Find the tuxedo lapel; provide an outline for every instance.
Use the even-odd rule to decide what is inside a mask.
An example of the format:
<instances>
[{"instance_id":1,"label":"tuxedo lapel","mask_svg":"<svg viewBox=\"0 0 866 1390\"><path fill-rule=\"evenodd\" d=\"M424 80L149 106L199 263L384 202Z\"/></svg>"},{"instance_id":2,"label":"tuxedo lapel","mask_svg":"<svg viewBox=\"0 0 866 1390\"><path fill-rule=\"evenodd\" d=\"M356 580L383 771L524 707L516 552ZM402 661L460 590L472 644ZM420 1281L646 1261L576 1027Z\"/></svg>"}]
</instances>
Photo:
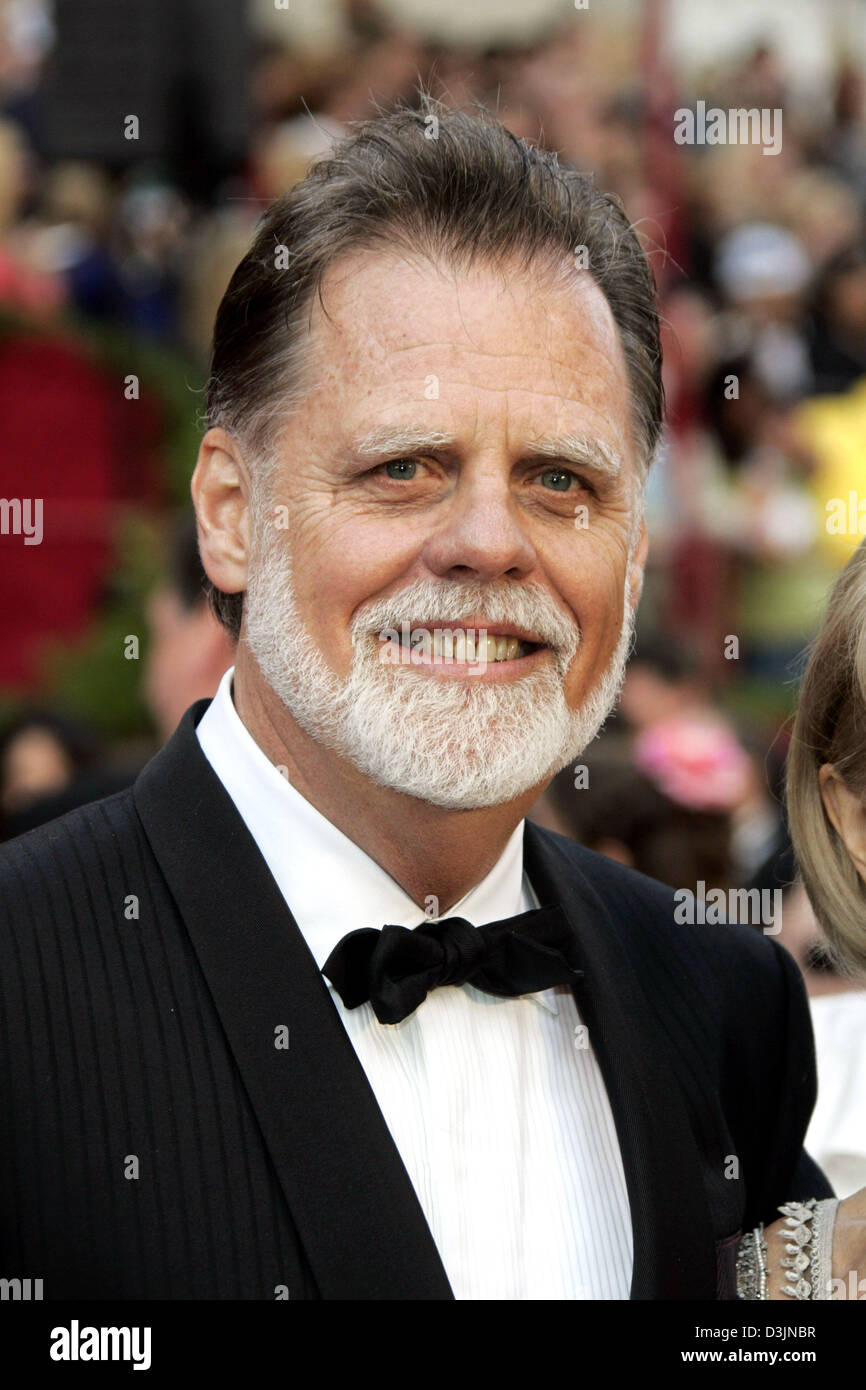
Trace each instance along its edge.
<instances>
[{"instance_id":1,"label":"tuxedo lapel","mask_svg":"<svg viewBox=\"0 0 866 1390\"><path fill-rule=\"evenodd\" d=\"M199 746L194 727L209 702L201 701L187 712L171 741L141 773L133 790L139 815L189 934L323 1299L452 1299L453 1294L414 1189L323 979L254 841ZM575 931L585 978L574 991L610 1097L628 1187L634 1239L633 1299L699 1299L717 1296L714 1247L698 1151L677 1085L646 1011L637 973L600 898L557 840L527 822L524 864L541 903L561 903ZM275 1047L276 1029L288 1029L289 1048Z\"/></svg>"},{"instance_id":2,"label":"tuxedo lapel","mask_svg":"<svg viewBox=\"0 0 866 1390\"><path fill-rule=\"evenodd\" d=\"M181 913L223 1025L321 1296L328 1299L450 1299L454 1297L417 1196L320 972L253 839L199 746L194 727L209 702L201 700L188 711L170 742L143 771L134 787L136 806L151 845ZM277 1029L288 1029L288 1048L276 1046Z\"/></svg>"},{"instance_id":3,"label":"tuxedo lapel","mask_svg":"<svg viewBox=\"0 0 866 1390\"><path fill-rule=\"evenodd\" d=\"M714 1299L716 1295L716 1255L707 1199L701 1176L701 1159L676 1079L665 1059L662 1042L647 1015L639 978L639 962L631 960L601 899L558 841L528 821L525 828L524 866L541 904L559 903L569 917L578 941L584 978L573 990L605 1081L619 1140L630 1203L634 1243L633 1299Z\"/></svg>"}]
</instances>

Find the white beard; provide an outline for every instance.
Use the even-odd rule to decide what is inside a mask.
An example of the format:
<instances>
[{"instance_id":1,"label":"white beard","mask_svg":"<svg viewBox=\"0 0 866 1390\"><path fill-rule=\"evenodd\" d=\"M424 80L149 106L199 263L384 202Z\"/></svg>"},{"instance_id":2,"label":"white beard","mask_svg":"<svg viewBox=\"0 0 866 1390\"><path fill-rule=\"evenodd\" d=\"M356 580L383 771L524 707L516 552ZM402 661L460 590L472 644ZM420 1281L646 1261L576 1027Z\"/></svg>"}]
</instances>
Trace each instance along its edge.
<instances>
[{"instance_id":1,"label":"white beard","mask_svg":"<svg viewBox=\"0 0 866 1390\"><path fill-rule=\"evenodd\" d=\"M332 671L303 624L295 596L289 547L277 538L269 520L255 526L249 581L244 604L244 637L262 675L296 722L312 737L345 758L374 782L444 808L465 810L507 803L551 778L595 738L618 698L633 634L633 610L625 601L619 640L609 665L578 711L568 707L562 685L580 642L580 632L540 587L504 582L416 580L395 595L371 604L356 615L351 626L354 659L345 680ZM483 613L490 633L498 623L512 623L534 633L551 649L553 658L518 680L486 684L482 677L440 678L406 665L389 665L382 660L378 634L388 629L399 631L404 620L430 628L462 620Z\"/></svg>"}]
</instances>

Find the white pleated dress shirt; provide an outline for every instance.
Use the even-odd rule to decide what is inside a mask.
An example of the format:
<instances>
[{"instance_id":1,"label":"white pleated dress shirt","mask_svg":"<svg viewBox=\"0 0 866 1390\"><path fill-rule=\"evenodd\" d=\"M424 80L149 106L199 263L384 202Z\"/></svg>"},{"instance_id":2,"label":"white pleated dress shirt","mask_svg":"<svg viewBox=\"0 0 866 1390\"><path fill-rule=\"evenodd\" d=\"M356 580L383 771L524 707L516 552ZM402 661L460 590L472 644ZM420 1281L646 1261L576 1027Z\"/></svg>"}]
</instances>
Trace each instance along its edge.
<instances>
[{"instance_id":1,"label":"white pleated dress shirt","mask_svg":"<svg viewBox=\"0 0 866 1390\"><path fill-rule=\"evenodd\" d=\"M569 986L512 999L497 998L465 985L439 987L399 1025L380 1025L369 1002L349 1011L331 985L330 993L411 1180L456 1299L628 1299L633 1255L629 1204L618 1141L605 1087L593 1049L575 1045L581 1020ZM380 866L312 806L273 765L240 721L231 697L232 667L196 730L202 748L256 842L319 968L345 933L362 927L417 926L430 918ZM492 871L443 916L462 916L477 927L539 906L523 868L523 822L519 823Z\"/></svg>"}]
</instances>

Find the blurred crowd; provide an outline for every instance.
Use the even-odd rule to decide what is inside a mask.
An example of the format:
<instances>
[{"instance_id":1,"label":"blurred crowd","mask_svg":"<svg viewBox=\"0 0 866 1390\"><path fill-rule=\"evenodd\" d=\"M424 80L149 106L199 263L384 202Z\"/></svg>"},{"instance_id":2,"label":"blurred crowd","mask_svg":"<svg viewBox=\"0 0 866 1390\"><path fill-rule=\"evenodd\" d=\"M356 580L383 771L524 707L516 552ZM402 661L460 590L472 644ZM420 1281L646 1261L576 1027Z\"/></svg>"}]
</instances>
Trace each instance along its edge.
<instances>
[{"instance_id":1,"label":"blurred crowd","mask_svg":"<svg viewBox=\"0 0 866 1390\"><path fill-rule=\"evenodd\" d=\"M127 149L87 158L86 143L64 150L56 68L68 12L39 0L0 3L0 321L0 409L13 420L19 400L44 400L45 345L66 356L49 369L56 384L77 354L97 374L127 377L136 349L160 356L185 385L188 420L195 427L214 311L263 207L302 176L309 163L377 104L416 100L419 83L454 105L492 107L514 133L555 149L622 199L651 257L662 307L668 423L646 496L651 550L637 643L619 712L599 741L558 777L535 811L539 820L672 885L773 886L787 893L786 936L816 996L842 987L823 966L807 904L799 896L780 802L788 723L804 648L815 629L830 581L860 540L858 498L866 496L866 93L862 68L842 42L823 93L802 90L770 43L746 43L733 57L681 72L669 59L662 4L635 5L615 31L566 11L529 41L453 45L418 32L372 0L346 0L337 43L294 47L290 22L256 22L263 6L243 12L244 50L222 56L246 96L239 128L207 143L207 121L196 107L202 157L169 158L191 109L181 101L166 152ZM0 540L18 585L13 603L20 629L0 678L7 718L0 746L0 813L7 836L128 779L191 701L212 692L232 650L204 604L193 528L171 477L171 441L159 426L160 392L143 370L155 404L127 440L95 387L89 415L80 417L81 384L35 407L0 469L0 491L56 489L65 528L54 585L35 603L34 558ZM117 596L118 540L129 511L149 517L165 552L132 593L143 642L130 718L101 722L84 698L68 706L40 656L47 643L74 649ZM674 111L701 100L709 107L781 109L782 150L769 157L756 144L680 145L673 140ZM91 344L107 331L121 347L94 363ZM57 470L68 439L90 450ZM34 412L56 426L57 436L32 431ZM44 355L21 356L35 336Z\"/></svg>"}]
</instances>

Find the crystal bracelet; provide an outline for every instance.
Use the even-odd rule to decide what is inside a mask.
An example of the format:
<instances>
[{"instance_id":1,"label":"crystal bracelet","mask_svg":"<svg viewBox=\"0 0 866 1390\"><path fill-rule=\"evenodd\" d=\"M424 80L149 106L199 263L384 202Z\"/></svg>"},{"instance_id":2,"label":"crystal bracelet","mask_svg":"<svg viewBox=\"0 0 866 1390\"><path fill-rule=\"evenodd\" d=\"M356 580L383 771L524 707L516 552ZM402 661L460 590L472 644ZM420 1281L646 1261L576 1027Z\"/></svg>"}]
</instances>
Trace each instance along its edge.
<instances>
[{"instance_id":1,"label":"crystal bracelet","mask_svg":"<svg viewBox=\"0 0 866 1390\"><path fill-rule=\"evenodd\" d=\"M740 1299L753 1301L768 1298L768 1280L767 1255L763 1224L759 1224L758 1228L746 1234L741 1240L737 1254L736 1267L737 1294Z\"/></svg>"},{"instance_id":2,"label":"crystal bracelet","mask_svg":"<svg viewBox=\"0 0 866 1390\"><path fill-rule=\"evenodd\" d=\"M792 1202L777 1208L785 1220L782 1235L785 1253L781 1260L781 1266L787 1273L787 1282L782 1285L782 1294L797 1300L832 1300L832 1247L838 1200L834 1198L819 1201L813 1198L804 1203ZM742 1239L737 1256L737 1295L741 1300L769 1299L767 1255L763 1224Z\"/></svg>"}]
</instances>

